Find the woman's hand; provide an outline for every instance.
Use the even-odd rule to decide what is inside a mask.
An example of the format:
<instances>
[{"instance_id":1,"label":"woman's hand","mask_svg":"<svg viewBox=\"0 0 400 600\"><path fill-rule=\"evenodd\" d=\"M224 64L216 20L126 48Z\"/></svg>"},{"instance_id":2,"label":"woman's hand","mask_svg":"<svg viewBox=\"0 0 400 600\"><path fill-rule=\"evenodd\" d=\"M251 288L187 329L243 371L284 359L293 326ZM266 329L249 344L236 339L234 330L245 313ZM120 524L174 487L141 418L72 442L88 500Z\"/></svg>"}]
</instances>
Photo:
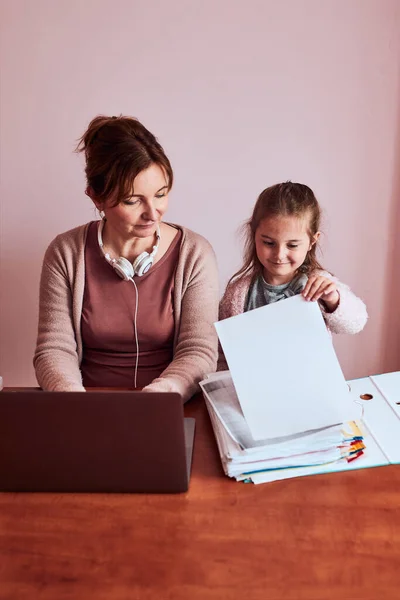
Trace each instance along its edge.
<instances>
[{"instance_id":1,"label":"woman's hand","mask_svg":"<svg viewBox=\"0 0 400 600\"><path fill-rule=\"evenodd\" d=\"M302 294L305 299L309 301L321 301L329 313L334 312L338 306L340 301L340 296L335 284L336 283L329 278L319 275L311 275L308 280Z\"/></svg>"}]
</instances>

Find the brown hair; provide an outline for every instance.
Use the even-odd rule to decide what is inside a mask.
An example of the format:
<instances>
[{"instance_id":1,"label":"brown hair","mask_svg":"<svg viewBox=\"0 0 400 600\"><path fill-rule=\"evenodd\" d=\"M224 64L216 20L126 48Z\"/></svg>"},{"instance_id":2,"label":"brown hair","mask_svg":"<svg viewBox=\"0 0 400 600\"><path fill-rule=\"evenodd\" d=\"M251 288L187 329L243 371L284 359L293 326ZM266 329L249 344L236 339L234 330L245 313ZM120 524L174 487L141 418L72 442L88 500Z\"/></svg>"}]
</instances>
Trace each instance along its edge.
<instances>
[{"instance_id":1,"label":"brown hair","mask_svg":"<svg viewBox=\"0 0 400 600\"><path fill-rule=\"evenodd\" d=\"M262 271L262 266L257 256L255 241L255 233L261 221L269 216L286 216L309 217L308 233L311 239L319 231L321 216L320 206L312 190L307 185L288 181L267 188L260 194L255 204L251 218L245 222L242 232L245 240L244 249L244 263L240 270L233 275L229 282L248 274L252 275L253 281ZM308 252L305 260L299 270L306 273L319 269L323 269L316 257L317 243L314 243Z\"/></svg>"},{"instance_id":2,"label":"brown hair","mask_svg":"<svg viewBox=\"0 0 400 600\"><path fill-rule=\"evenodd\" d=\"M133 181L139 173L154 164L160 165L167 177L168 191L173 185L173 173L171 165L162 147L153 134L146 129L136 118L127 116L109 117L101 115L94 118L79 141L76 151L85 153L86 163L85 170L88 188L92 190L94 196L101 204L111 197L115 197L114 206L132 193Z\"/></svg>"}]
</instances>

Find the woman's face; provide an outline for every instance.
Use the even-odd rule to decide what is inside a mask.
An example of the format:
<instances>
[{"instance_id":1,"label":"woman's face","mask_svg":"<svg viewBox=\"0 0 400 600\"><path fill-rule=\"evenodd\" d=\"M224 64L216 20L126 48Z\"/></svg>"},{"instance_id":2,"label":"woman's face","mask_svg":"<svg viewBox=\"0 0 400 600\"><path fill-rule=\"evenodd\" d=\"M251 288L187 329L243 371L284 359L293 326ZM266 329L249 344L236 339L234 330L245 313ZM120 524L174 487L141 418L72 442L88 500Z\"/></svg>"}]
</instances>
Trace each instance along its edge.
<instances>
[{"instance_id":1,"label":"woman's face","mask_svg":"<svg viewBox=\"0 0 400 600\"><path fill-rule=\"evenodd\" d=\"M146 237L154 235L155 231L167 209L168 203L168 182L166 174L160 166L153 163L150 167L140 172L134 180L132 192L129 197L123 199L115 206L108 206L108 200L103 206L97 207L103 210L108 223L123 234L138 237Z\"/></svg>"}]
</instances>

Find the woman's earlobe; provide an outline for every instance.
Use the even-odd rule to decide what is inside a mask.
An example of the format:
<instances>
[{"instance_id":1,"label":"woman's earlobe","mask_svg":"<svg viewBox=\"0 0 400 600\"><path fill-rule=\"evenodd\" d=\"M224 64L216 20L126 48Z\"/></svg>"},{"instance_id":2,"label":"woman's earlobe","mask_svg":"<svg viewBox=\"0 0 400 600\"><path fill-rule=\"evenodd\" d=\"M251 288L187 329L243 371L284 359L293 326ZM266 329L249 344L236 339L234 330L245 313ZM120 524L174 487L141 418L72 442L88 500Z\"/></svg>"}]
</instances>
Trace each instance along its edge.
<instances>
[{"instance_id":1,"label":"woman's earlobe","mask_svg":"<svg viewBox=\"0 0 400 600\"><path fill-rule=\"evenodd\" d=\"M93 192L93 189L89 186L85 189L85 194L91 199L94 204L96 209L99 213L101 218L104 218L103 204L96 201L95 196Z\"/></svg>"}]
</instances>

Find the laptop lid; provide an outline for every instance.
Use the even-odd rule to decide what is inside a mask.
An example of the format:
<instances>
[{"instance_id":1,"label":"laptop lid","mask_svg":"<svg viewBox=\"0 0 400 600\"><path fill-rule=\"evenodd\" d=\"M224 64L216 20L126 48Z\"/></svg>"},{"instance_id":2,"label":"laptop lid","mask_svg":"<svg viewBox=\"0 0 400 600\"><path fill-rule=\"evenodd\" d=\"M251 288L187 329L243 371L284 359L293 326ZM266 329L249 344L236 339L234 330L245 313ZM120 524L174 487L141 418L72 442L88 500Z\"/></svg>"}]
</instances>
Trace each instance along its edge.
<instances>
[{"instance_id":1,"label":"laptop lid","mask_svg":"<svg viewBox=\"0 0 400 600\"><path fill-rule=\"evenodd\" d=\"M184 419L182 400L178 394L123 391L49 392L33 391L1 391L0 396L0 491L101 492L185 492L188 488L194 436L194 419Z\"/></svg>"}]
</instances>

